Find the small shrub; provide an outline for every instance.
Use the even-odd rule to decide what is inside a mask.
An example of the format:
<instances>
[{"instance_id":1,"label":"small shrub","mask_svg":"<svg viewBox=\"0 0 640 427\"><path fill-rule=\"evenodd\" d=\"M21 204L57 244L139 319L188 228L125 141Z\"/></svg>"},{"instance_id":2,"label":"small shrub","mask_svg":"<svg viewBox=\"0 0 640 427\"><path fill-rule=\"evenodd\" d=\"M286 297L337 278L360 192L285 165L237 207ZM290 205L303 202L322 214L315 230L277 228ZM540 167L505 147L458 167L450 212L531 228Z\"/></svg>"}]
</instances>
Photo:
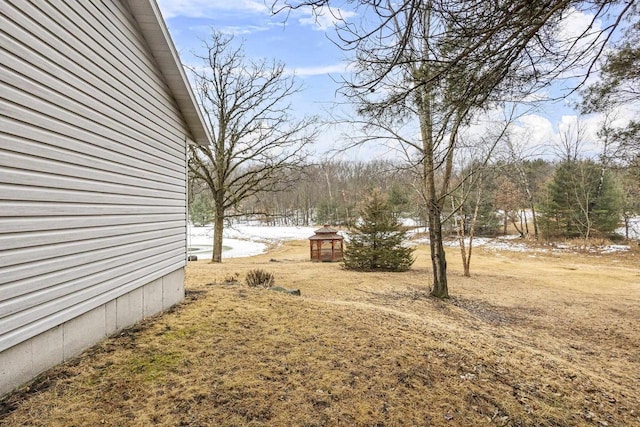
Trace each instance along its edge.
<instances>
[{"instance_id":1,"label":"small shrub","mask_svg":"<svg viewBox=\"0 0 640 427\"><path fill-rule=\"evenodd\" d=\"M248 272L246 276L246 282L249 287L257 287L268 288L274 286L275 280L273 274L269 272L259 269L255 269Z\"/></svg>"}]
</instances>

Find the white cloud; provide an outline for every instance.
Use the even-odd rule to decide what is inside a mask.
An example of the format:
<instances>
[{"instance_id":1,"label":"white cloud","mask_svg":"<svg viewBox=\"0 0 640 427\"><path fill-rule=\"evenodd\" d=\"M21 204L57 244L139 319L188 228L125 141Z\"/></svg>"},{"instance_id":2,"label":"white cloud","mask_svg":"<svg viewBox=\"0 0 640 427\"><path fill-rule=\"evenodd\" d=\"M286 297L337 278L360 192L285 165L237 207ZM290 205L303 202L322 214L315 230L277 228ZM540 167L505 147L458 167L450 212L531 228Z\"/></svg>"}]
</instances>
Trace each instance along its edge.
<instances>
[{"instance_id":1,"label":"white cloud","mask_svg":"<svg viewBox=\"0 0 640 427\"><path fill-rule=\"evenodd\" d=\"M192 18L210 18L215 17L217 12L222 11L236 11L246 13L270 13L269 9L262 0L158 0L158 4L162 12L165 19L181 16Z\"/></svg>"},{"instance_id":2,"label":"white cloud","mask_svg":"<svg viewBox=\"0 0 640 427\"><path fill-rule=\"evenodd\" d=\"M571 48L573 53L564 62L568 64L571 61L576 61L571 68L560 74L559 78L563 79L575 77L585 78L592 63L596 60L596 56L604 40L603 33L603 23L601 19L594 19L595 15L591 13L586 13L572 8L559 25L558 38L559 44L558 49L561 51ZM593 72L589 77L591 82L594 78ZM578 58L578 56L583 52L589 53Z\"/></svg>"},{"instance_id":3,"label":"white cloud","mask_svg":"<svg viewBox=\"0 0 640 427\"><path fill-rule=\"evenodd\" d=\"M553 123L545 117L537 114L524 114L518 118L509 128L509 143L511 148L504 153L510 158L512 150L517 155L527 159L544 158L553 158L553 149L557 144L558 136L555 131Z\"/></svg>"},{"instance_id":4,"label":"white cloud","mask_svg":"<svg viewBox=\"0 0 640 427\"><path fill-rule=\"evenodd\" d=\"M522 136L526 136L527 144L530 147L544 146L556 141L557 137L553 125L550 120L542 116L535 114L529 114L523 116L518 119L518 123L514 129L516 132L520 132Z\"/></svg>"},{"instance_id":5,"label":"white cloud","mask_svg":"<svg viewBox=\"0 0 640 427\"><path fill-rule=\"evenodd\" d=\"M231 25L223 26L217 26L213 28L223 34L238 36L243 35L247 35L256 33L261 32L268 31L278 24L271 25L273 24L268 23L264 25L253 25L235 26ZM194 32L201 33L206 33L210 32L213 27L204 25L197 25L188 27L189 30Z\"/></svg>"},{"instance_id":6,"label":"white cloud","mask_svg":"<svg viewBox=\"0 0 640 427\"><path fill-rule=\"evenodd\" d=\"M602 27L600 19L594 20L594 14L587 14L581 11L572 8L560 23L559 32L559 37L561 40L574 41L580 38L581 46L585 46L595 40L597 35L602 31Z\"/></svg>"},{"instance_id":7,"label":"white cloud","mask_svg":"<svg viewBox=\"0 0 640 427\"><path fill-rule=\"evenodd\" d=\"M251 34L259 32L268 31L272 27L268 26L246 25L248 26L228 26L220 27L219 31L224 34L235 35L244 35Z\"/></svg>"},{"instance_id":8,"label":"white cloud","mask_svg":"<svg viewBox=\"0 0 640 427\"><path fill-rule=\"evenodd\" d=\"M343 74L349 72L351 68L349 64L345 63L340 63L336 64L320 66L306 67L287 68L287 74L294 74L301 77L307 76L311 76L333 74Z\"/></svg>"},{"instance_id":9,"label":"white cloud","mask_svg":"<svg viewBox=\"0 0 640 427\"><path fill-rule=\"evenodd\" d=\"M581 155L585 157L594 157L600 155L603 150L603 141L599 138L598 133L602 127L606 118L605 114L600 113L587 116L579 116L575 115L563 116L558 126L559 135L564 133L575 140L578 127L580 128L582 134L580 140ZM615 128L623 127L627 125L632 116L628 115L626 111L620 110L611 113L608 119L611 121L608 125Z\"/></svg>"},{"instance_id":10,"label":"white cloud","mask_svg":"<svg viewBox=\"0 0 640 427\"><path fill-rule=\"evenodd\" d=\"M598 132L601 128L606 115L599 113L586 116L580 116L576 114L562 115L555 124L546 118L539 115L533 114L522 116L512 129L513 140L525 151L534 156L555 157L561 152L561 138L568 138L570 143L578 142L580 148L579 156L592 158L601 154L603 149L602 142L598 136ZM631 108L625 107L618 109L610 114L611 126L617 128L626 126L630 120L638 115Z\"/></svg>"},{"instance_id":11,"label":"white cloud","mask_svg":"<svg viewBox=\"0 0 640 427\"><path fill-rule=\"evenodd\" d=\"M326 31L334 27L336 23L340 22L341 20L345 20L356 15L357 13L337 8L330 8L322 7L324 8L317 9L313 15L310 13L305 13L304 16L299 18L298 21L302 26L312 26L314 30L322 31Z\"/></svg>"}]
</instances>

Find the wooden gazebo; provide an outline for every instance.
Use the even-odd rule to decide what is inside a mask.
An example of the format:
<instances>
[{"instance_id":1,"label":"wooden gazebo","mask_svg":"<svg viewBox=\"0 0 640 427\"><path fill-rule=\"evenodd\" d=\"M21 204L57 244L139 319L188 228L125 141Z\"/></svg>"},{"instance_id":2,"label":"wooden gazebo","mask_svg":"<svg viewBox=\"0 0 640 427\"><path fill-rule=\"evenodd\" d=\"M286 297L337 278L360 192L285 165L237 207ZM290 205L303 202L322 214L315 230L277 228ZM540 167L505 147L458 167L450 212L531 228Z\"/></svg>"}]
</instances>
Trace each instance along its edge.
<instances>
[{"instance_id":1,"label":"wooden gazebo","mask_svg":"<svg viewBox=\"0 0 640 427\"><path fill-rule=\"evenodd\" d=\"M310 244L310 253L311 261L324 262L331 262L342 261L343 257L343 237L337 234L338 230L329 227L329 225L324 225L323 227L315 231L315 234L309 238Z\"/></svg>"}]
</instances>

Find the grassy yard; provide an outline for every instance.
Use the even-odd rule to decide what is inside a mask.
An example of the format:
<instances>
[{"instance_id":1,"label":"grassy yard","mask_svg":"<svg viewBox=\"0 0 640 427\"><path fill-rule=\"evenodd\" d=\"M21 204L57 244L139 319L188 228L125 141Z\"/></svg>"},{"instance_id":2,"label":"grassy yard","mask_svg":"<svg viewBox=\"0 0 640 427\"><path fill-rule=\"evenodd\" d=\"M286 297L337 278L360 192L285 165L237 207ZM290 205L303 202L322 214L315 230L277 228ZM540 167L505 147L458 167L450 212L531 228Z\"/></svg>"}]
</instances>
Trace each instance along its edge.
<instances>
[{"instance_id":1,"label":"grassy yard","mask_svg":"<svg viewBox=\"0 0 640 427\"><path fill-rule=\"evenodd\" d=\"M448 250L451 300L443 302L427 298L430 274L428 249L420 247L413 270L405 273L355 273L341 270L339 264L309 262L307 242L290 242L260 257L226 260L221 266L198 260L187 268L187 301L169 312L145 321L41 376L34 384L9 397L1 405L0 425L227 426L468 426L485 425L520 426L640 426L640 253L602 255L509 253L478 249L472 261L472 278L462 277L458 251ZM242 285L246 272L257 267L274 273L278 286L301 289L301 298Z\"/></svg>"}]
</instances>

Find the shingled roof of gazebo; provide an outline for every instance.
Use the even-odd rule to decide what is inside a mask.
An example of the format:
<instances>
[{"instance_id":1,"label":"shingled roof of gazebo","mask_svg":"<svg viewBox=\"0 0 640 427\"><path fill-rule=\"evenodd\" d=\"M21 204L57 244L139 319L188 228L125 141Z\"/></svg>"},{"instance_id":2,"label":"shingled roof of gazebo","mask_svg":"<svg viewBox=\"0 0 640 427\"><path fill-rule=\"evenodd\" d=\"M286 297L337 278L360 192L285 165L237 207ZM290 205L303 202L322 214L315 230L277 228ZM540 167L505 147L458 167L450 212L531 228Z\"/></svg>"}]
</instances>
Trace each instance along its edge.
<instances>
[{"instance_id":1,"label":"shingled roof of gazebo","mask_svg":"<svg viewBox=\"0 0 640 427\"><path fill-rule=\"evenodd\" d=\"M315 234L309 237L309 240L316 240L337 239L341 240L344 238L338 234L338 230L330 227L329 225L325 224L321 229L315 230Z\"/></svg>"}]
</instances>

